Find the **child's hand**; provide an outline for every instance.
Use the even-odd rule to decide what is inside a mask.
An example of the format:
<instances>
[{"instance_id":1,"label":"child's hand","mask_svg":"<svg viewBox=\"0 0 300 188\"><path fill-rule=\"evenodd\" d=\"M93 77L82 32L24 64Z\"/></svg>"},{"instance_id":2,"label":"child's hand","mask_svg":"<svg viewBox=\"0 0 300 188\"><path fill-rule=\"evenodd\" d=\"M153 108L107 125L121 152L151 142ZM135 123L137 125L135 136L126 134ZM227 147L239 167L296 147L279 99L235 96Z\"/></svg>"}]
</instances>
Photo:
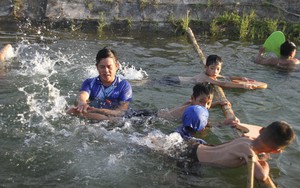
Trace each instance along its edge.
<instances>
[{"instance_id":1,"label":"child's hand","mask_svg":"<svg viewBox=\"0 0 300 188\"><path fill-rule=\"evenodd\" d=\"M89 106L87 109L88 112L98 112L98 108L93 107Z\"/></svg>"},{"instance_id":2,"label":"child's hand","mask_svg":"<svg viewBox=\"0 0 300 188\"><path fill-rule=\"evenodd\" d=\"M250 90L255 89L258 87L255 85L250 83L248 84L249 83L243 85L244 90L245 89L249 89Z\"/></svg>"},{"instance_id":3,"label":"child's hand","mask_svg":"<svg viewBox=\"0 0 300 188\"><path fill-rule=\"evenodd\" d=\"M240 120L236 117L232 118L228 118L223 121L224 126L225 125L229 125L228 124L232 126L230 127L234 127L240 123Z\"/></svg>"},{"instance_id":4,"label":"child's hand","mask_svg":"<svg viewBox=\"0 0 300 188\"><path fill-rule=\"evenodd\" d=\"M265 48L261 47L260 47L259 51L259 55L263 55L265 51Z\"/></svg>"},{"instance_id":5,"label":"child's hand","mask_svg":"<svg viewBox=\"0 0 300 188\"><path fill-rule=\"evenodd\" d=\"M270 154L268 153L261 153L257 155L259 156L258 157L259 161L265 161L269 159L271 159Z\"/></svg>"},{"instance_id":6,"label":"child's hand","mask_svg":"<svg viewBox=\"0 0 300 188\"><path fill-rule=\"evenodd\" d=\"M245 77L241 77L241 80L244 81L251 82L255 82L256 80Z\"/></svg>"},{"instance_id":7,"label":"child's hand","mask_svg":"<svg viewBox=\"0 0 300 188\"><path fill-rule=\"evenodd\" d=\"M219 100L214 103L214 105L222 105L220 106L229 105L227 106L231 107L231 103L226 99L227 100Z\"/></svg>"}]
</instances>

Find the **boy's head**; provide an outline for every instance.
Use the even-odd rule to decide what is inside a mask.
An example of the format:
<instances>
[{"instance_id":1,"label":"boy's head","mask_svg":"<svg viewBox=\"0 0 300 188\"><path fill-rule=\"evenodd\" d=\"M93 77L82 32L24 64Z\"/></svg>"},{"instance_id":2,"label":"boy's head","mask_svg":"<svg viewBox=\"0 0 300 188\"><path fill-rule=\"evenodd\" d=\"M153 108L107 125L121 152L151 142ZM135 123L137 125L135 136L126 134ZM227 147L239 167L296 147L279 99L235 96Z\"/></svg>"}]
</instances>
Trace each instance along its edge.
<instances>
[{"instance_id":1,"label":"boy's head","mask_svg":"<svg viewBox=\"0 0 300 188\"><path fill-rule=\"evenodd\" d=\"M207 124L209 115L208 110L202 106L197 105L193 105L188 107L187 107L183 114L182 119L182 124L184 132L190 136L191 136L195 133L204 129Z\"/></svg>"},{"instance_id":2,"label":"boy's head","mask_svg":"<svg viewBox=\"0 0 300 188\"><path fill-rule=\"evenodd\" d=\"M266 145L273 151L279 151L283 150L283 148L287 146L291 143L292 143L295 138L295 135L293 130L289 124L283 121L275 121L266 127L262 129L259 136Z\"/></svg>"},{"instance_id":3,"label":"boy's head","mask_svg":"<svg viewBox=\"0 0 300 188\"><path fill-rule=\"evenodd\" d=\"M217 55L209 55L207 58L205 67L206 69L206 73L208 76L216 78L219 74L221 71L223 61L222 61L221 57L220 57Z\"/></svg>"},{"instance_id":4,"label":"boy's head","mask_svg":"<svg viewBox=\"0 0 300 188\"><path fill-rule=\"evenodd\" d=\"M210 108L213 98L214 89L212 84L208 83L197 83L193 88L193 93L191 97L192 103L192 105L198 105L206 107L208 109Z\"/></svg>"},{"instance_id":5,"label":"boy's head","mask_svg":"<svg viewBox=\"0 0 300 188\"><path fill-rule=\"evenodd\" d=\"M294 58L296 50L296 45L294 43L287 40L280 46L280 52L281 56L286 57L290 57Z\"/></svg>"},{"instance_id":6,"label":"boy's head","mask_svg":"<svg viewBox=\"0 0 300 188\"><path fill-rule=\"evenodd\" d=\"M119 63L118 62L118 58L117 55L115 51L106 47L102 48L104 49L99 50L96 56L96 67L102 59L111 58L114 60L115 64Z\"/></svg>"}]
</instances>

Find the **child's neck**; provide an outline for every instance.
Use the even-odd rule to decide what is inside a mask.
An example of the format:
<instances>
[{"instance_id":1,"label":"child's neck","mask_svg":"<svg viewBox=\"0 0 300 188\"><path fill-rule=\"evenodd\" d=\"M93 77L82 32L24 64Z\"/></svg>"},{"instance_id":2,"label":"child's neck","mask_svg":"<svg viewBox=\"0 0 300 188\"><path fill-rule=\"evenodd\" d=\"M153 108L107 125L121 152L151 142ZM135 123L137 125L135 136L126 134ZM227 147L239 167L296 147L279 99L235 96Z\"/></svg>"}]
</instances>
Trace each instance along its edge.
<instances>
[{"instance_id":1,"label":"child's neck","mask_svg":"<svg viewBox=\"0 0 300 188\"><path fill-rule=\"evenodd\" d=\"M208 75L205 71L205 75L215 80L217 79L217 76L212 76Z\"/></svg>"},{"instance_id":2,"label":"child's neck","mask_svg":"<svg viewBox=\"0 0 300 188\"><path fill-rule=\"evenodd\" d=\"M257 154L264 153L265 151L266 145L264 143L263 144L259 138L256 138L256 139L252 141L251 146L252 150Z\"/></svg>"}]
</instances>

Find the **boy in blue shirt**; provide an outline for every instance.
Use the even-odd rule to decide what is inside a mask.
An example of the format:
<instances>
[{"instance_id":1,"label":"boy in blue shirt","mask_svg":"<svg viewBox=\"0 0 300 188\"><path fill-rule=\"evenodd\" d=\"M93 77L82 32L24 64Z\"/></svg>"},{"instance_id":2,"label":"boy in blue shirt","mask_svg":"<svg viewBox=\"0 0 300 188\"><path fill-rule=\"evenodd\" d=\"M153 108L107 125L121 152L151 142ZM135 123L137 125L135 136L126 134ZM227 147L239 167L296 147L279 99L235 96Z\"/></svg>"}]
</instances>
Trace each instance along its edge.
<instances>
[{"instance_id":1,"label":"boy in blue shirt","mask_svg":"<svg viewBox=\"0 0 300 188\"><path fill-rule=\"evenodd\" d=\"M125 116L125 112L129 109L129 104L132 100L132 88L129 82L117 76L117 71L119 67L118 59L116 54L113 50L106 48L102 48L98 53L96 57L96 67L100 76L93 78L86 79L83 83L79 93L78 102L77 106L70 108L67 112L68 114L75 115L89 119L96 120L111 120L117 117Z\"/></svg>"}]
</instances>

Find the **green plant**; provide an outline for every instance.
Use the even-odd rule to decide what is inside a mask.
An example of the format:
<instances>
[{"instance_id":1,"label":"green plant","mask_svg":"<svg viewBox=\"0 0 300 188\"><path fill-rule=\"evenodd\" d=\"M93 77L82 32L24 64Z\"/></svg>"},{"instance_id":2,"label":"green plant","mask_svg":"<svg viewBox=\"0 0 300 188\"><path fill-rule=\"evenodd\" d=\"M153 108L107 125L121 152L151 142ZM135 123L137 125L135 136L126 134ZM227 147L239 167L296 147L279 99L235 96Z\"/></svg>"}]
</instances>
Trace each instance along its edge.
<instances>
[{"instance_id":1,"label":"green plant","mask_svg":"<svg viewBox=\"0 0 300 188\"><path fill-rule=\"evenodd\" d=\"M217 20L214 19L211 23L210 26L210 32L212 37L215 38L218 36L219 26L218 28Z\"/></svg>"},{"instance_id":2,"label":"green plant","mask_svg":"<svg viewBox=\"0 0 300 188\"><path fill-rule=\"evenodd\" d=\"M82 28L82 24L77 24L73 19L71 22L71 31L73 31L73 32L78 30Z\"/></svg>"},{"instance_id":3,"label":"green plant","mask_svg":"<svg viewBox=\"0 0 300 188\"><path fill-rule=\"evenodd\" d=\"M132 28L132 18L128 18L124 20L126 24L129 28Z\"/></svg>"},{"instance_id":4,"label":"green plant","mask_svg":"<svg viewBox=\"0 0 300 188\"><path fill-rule=\"evenodd\" d=\"M22 0L14 0L13 3L13 16L17 18L21 17L21 12L23 8L23 5Z\"/></svg>"},{"instance_id":5,"label":"green plant","mask_svg":"<svg viewBox=\"0 0 300 188\"><path fill-rule=\"evenodd\" d=\"M181 28L184 32L188 29L190 21L189 16L190 11L188 10L186 14L186 17L181 19Z\"/></svg>"},{"instance_id":6,"label":"green plant","mask_svg":"<svg viewBox=\"0 0 300 188\"><path fill-rule=\"evenodd\" d=\"M220 36L229 36L229 34L232 36L237 36L239 35L238 31L240 30L240 17L237 13L233 12L231 13L225 12L225 13L219 16L212 20L211 25L210 23L211 34L213 37Z\"/></svg>"},{"instance_id":7,"label":"green plant","mask_svg":"<svg viewBox=\"0 0 300 188\"><path fill-rule=\"evenodd\" d=\"M187 11L186 15L187 16L180 19L181 20L176 20L174 17L174 15L169 15L167 18L168 22L169 22L176 27L175 32L176 34L178 31L178 30L182 33L183 33L188 29L190 21L189 16L189 12L191 11Z\"/></svg>"},{"instance_id":8,"label":"green plant","mask_svg":"<svg viewBox=\"0 0 300 188\"><path fill-rule=\"evenodd\" d=\"M240 34L239 36L240 40L246 40L249 36L251 25L255 19L255 12L252 10L249 15L246 15L244 14L241 21L240 26Z\"/></svg>"},{"instance_id":9,"label":"green plant","mask_svg":"<svg viewBox=\"0 0 300 188\"><path fill-rule=\"evenodd\" d=\"M146 0L139 0L139 5L141 10L142 10L150 3Z\"/></svg>"},{"instance_id":10,"label":"green plant","mask_svg":"<svg viewBox=\"0 0 300 188\"><path fill-rule=\"evenodd\" d=\"M99 18L97 24L98 22L97 31L99 37L103 36L104 31L104 27L108 24L105 22L105 18L103 17L105 17L103 12L102 11L99 15Z\"/></svg>"}]
</instances>

